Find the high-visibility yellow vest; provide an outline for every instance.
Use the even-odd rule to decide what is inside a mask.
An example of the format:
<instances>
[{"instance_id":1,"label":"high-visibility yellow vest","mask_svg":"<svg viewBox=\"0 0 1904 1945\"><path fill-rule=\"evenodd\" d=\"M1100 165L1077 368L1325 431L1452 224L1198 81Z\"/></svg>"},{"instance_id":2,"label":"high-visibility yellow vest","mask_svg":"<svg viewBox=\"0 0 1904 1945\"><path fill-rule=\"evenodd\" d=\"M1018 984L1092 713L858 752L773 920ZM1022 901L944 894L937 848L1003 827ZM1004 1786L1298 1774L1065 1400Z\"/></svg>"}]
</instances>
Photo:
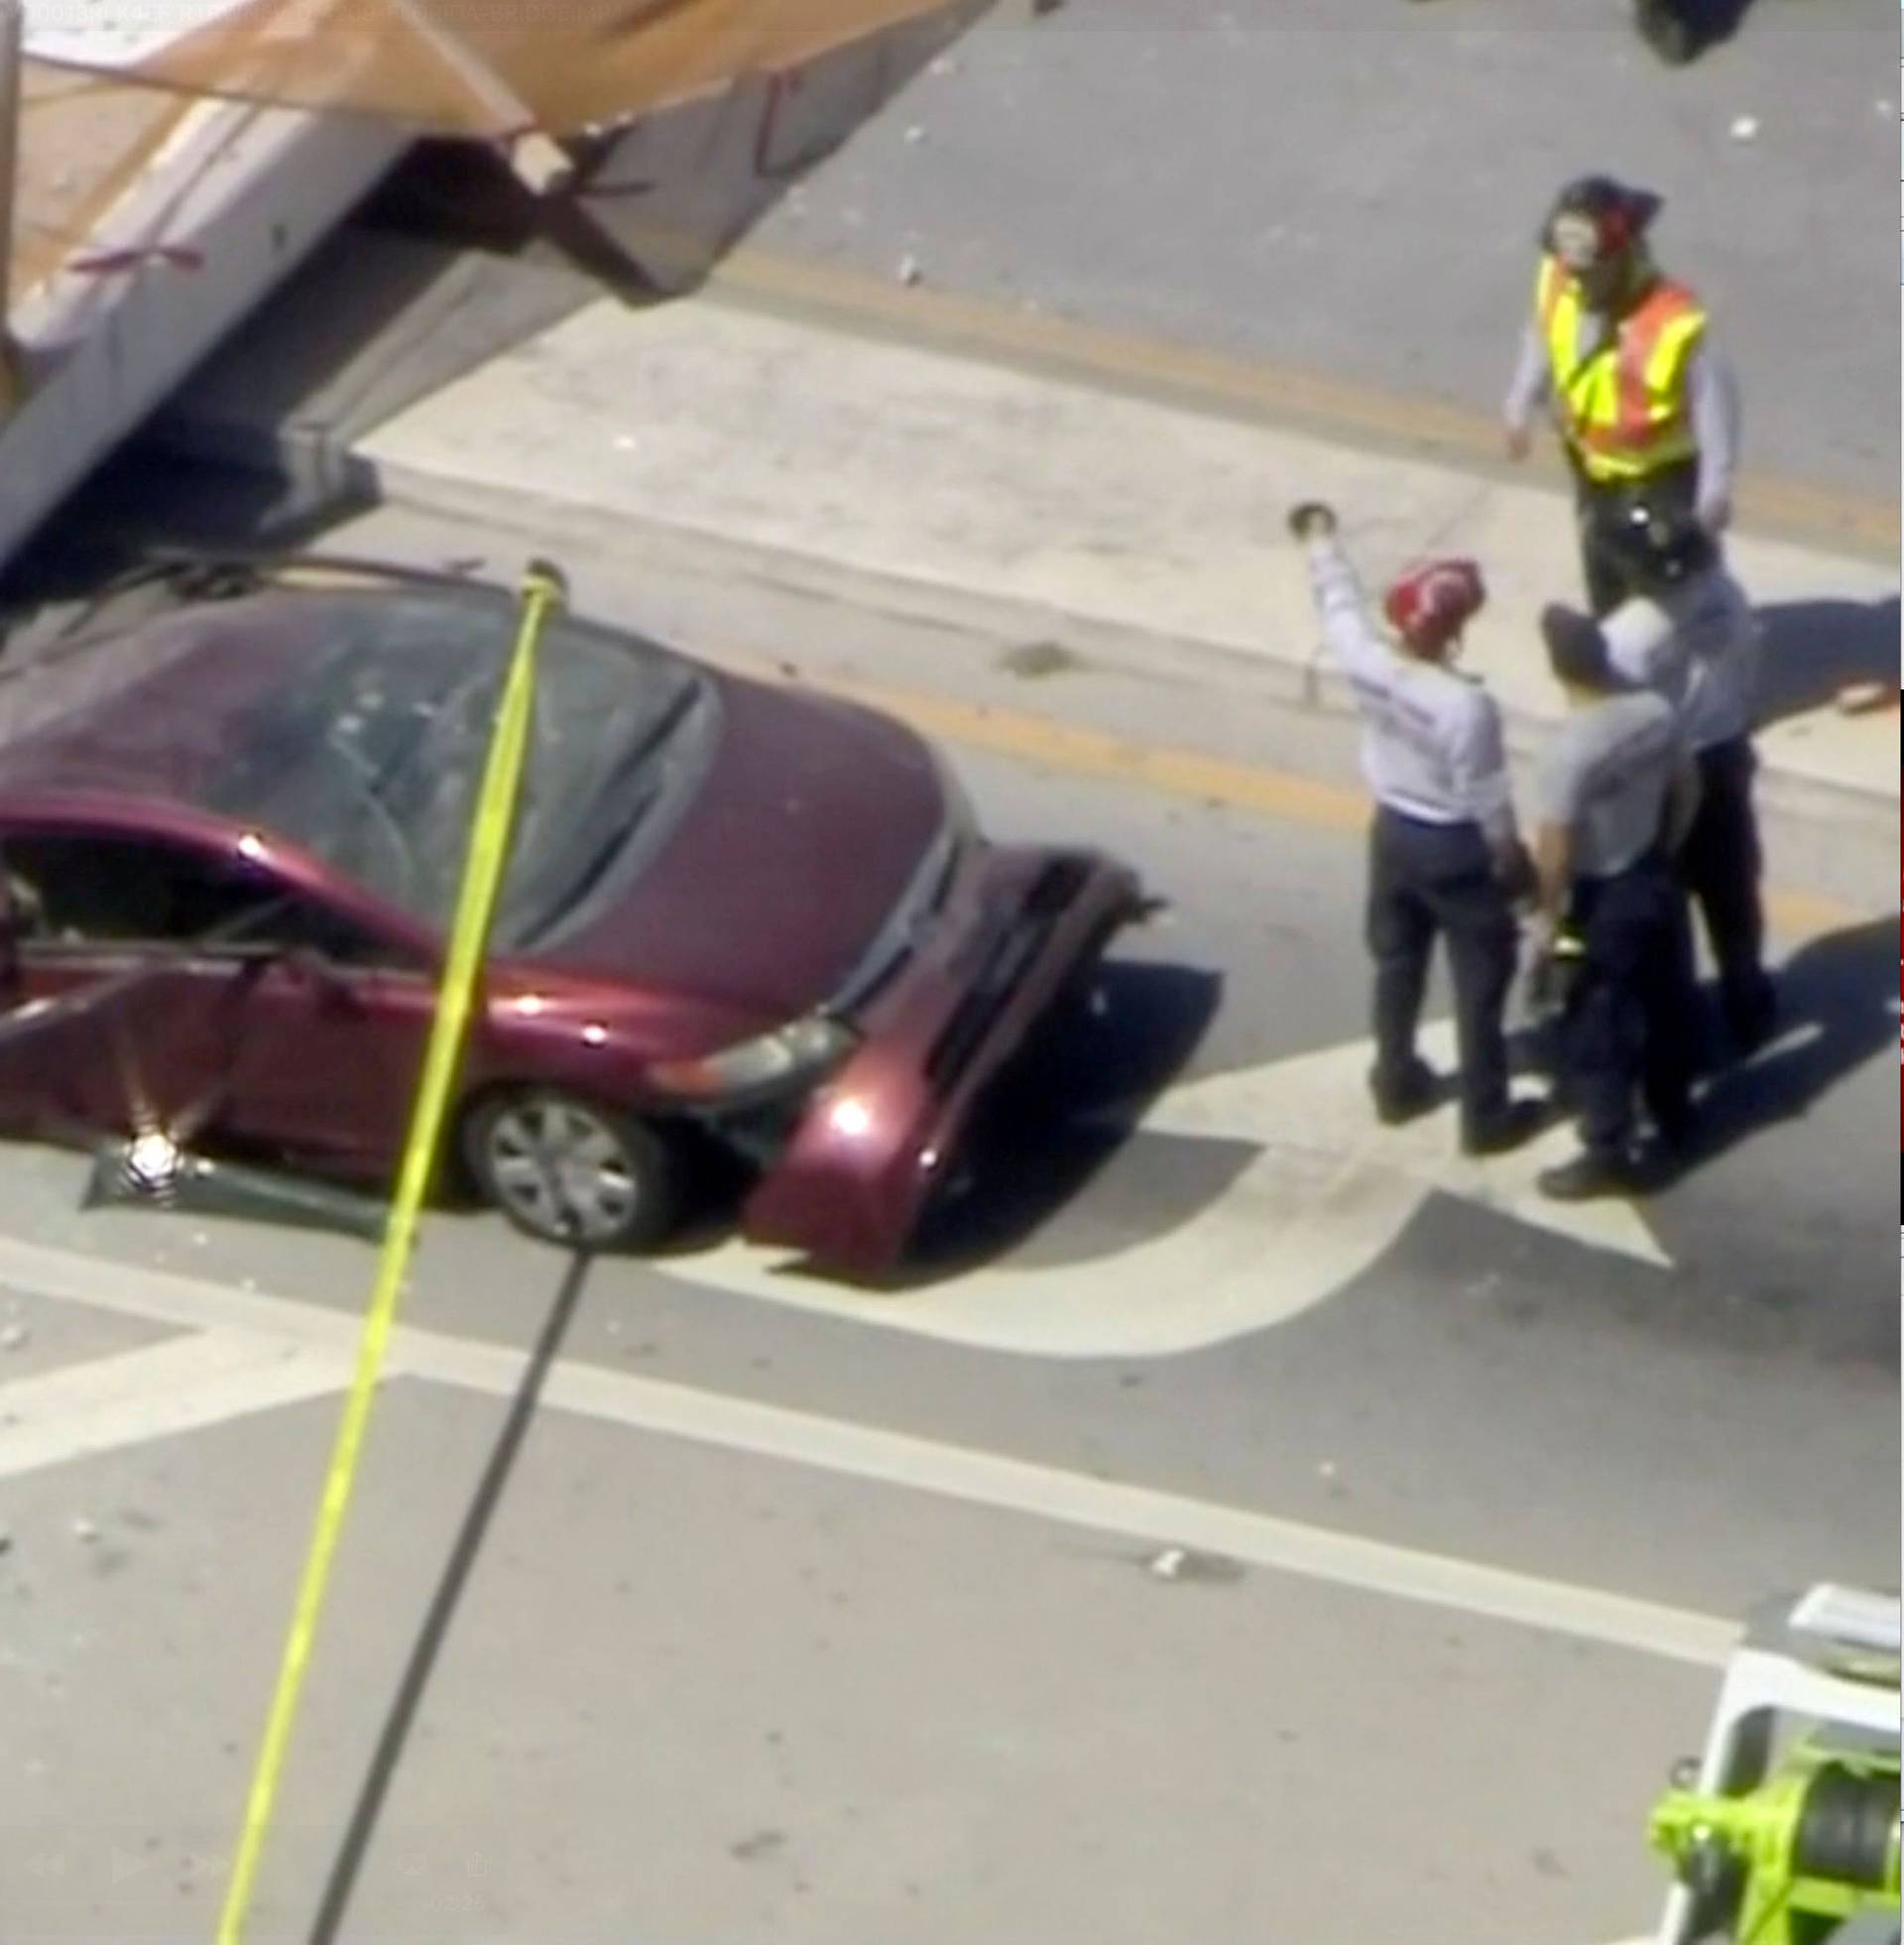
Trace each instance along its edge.
<instances>
[{"instance_id":1,"label":"high-visibility yellow vest","mask_svg":"<svg viewBox=\"0 0 1904 1945\"><path fill-rule=\"evenodd\" d=\"M1535 295L1536 315L1549 353L1553 399L1563 434L1590 480L1608 481L1639 479L1697 453L1687 381L1690 356L1706 329L1707 314L1689 289L1663 279L1655 282L1638 304L1619 320L1611 339L1584 360L1578 354L1582 307L1578 283L1552 256L1542 257Z\"/></svg>"}]
</instances>

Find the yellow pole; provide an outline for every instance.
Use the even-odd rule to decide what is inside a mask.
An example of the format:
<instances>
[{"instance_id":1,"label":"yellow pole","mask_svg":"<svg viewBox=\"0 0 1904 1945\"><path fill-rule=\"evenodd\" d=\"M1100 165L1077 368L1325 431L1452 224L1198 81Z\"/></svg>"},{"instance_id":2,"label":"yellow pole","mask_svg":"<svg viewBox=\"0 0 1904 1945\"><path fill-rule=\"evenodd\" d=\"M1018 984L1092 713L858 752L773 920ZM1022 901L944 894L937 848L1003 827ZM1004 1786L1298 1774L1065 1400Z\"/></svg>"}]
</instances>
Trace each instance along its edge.
<instances>
[{"instance_id":1,"label":"yellow pole","mask_svg":"<svg viewBox=\"0 0 1904 1945\"><path fill-rule=\"evenodd\" d=\"M216 1935L219 1945L240 1945L334 1557L352 1492L367 1422L384 1364L422 1203L432 1176L507 856L533 715L537 644L547 616L566 599L560 571L537 560L525 577L521 623L487 760L430 1036L352 1381L330 1460L245 1809L244 1823Z\"/></svg>"}]
</instances>

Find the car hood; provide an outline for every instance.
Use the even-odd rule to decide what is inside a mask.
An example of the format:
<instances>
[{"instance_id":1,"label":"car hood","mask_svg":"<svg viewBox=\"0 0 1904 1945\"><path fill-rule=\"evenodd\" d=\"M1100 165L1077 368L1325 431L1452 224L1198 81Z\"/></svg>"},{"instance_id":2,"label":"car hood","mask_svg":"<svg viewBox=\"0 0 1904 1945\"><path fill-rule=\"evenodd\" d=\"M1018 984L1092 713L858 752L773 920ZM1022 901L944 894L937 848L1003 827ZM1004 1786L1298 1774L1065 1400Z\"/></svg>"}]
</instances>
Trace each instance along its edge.
<instances>
[{"instance_id":1,"label":"car hood","mask_svg":"<svg viewBox=\"0 0 1904 1945\"><path fill-rule=\"evenodd\" d=\"M924 742L897 723L843 703L718 675L720 723L708 768L664 847L629 888L546 955L551 970L678 994L770 1025L795 1017L836 998L862 965L946 832L955 810L937 760Z\"/></svg>"}]
</instances>

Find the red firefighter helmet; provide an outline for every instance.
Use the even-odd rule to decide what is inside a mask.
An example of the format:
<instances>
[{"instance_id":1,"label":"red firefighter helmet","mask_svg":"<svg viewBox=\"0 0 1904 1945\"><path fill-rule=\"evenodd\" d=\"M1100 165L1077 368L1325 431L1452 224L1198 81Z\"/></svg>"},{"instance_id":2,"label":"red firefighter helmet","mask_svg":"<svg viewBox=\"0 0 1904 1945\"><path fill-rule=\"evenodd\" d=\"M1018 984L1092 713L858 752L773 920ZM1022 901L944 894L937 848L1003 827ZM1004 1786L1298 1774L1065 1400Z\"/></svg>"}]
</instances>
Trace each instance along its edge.
<instances>
[{"instance_id":1,"label":"red firefighter helmet","mask_svg":"<svg viewBox=\"0 0 1904 1945\"><path fill-rule=\"evenodd\" d=\"M1486 589L1478 564L1469 558L1434 559L1404 573L1387 589L1382 608L1387 619L1414 653L1437 655L1485 604Z\"/></svg>"}]
</instances>

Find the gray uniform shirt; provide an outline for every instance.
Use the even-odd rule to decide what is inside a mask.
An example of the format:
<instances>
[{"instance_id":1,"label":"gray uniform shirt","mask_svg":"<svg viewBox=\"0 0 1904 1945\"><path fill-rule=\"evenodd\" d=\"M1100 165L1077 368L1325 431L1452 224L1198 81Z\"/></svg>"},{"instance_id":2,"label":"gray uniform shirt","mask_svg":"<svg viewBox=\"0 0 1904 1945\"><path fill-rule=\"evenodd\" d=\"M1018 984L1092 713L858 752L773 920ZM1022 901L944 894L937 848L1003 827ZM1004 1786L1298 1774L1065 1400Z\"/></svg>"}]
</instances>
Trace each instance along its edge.
<instances>
[{"instance_id":1,"label":"gray uniform shirt","mask_svg":"<svg viewBox=\"0 0 1904 1945\"><path fill-rule=\"evenodd\" d=\"M1482 688L1447 669L1397 652L1372 623L1359 576L1334 536L1311 540L1307 550L1311 584L1330 656L1355 690L1364 725L1361 768L1377 801L1403 814L1433 823L1478 822L1493 844L1504 845L1514 832L1498 706Z\"/></svg>"},{"instance_id":2,"label":"gray uniform shirt","mask_svg":"<svg viewBox=\"0 0 1904 1945\"><path fill-rule=\"evenodd\" d=\"M1740 443L1740 406L1736 380L1728 364L1712 348L1709 335L1691 351L1686 373L1699 464L1696 504L1702 520L1731 500ZM1519 358L1504 408L1505 423L1516 431L1529 431L1537 409L1551 396L1552 377L1548 345L1538 324L1530 323L1523 332ZM1576 350L1582 362L1606 344L1612 325L1605 314L1582 310Z\"/></svg>"},{"instance_id":3,"label":"gray uniform shirt","mask_svg":"<svg viewBox=\"0 0 1904 1945\"><path fill-rule=\"evenodd\" d=\"M1611 665L1624 681L1658 690L1677 708L1685 743L1697 753L1749 734L1754 725L1760 658L1760 629L1742 588L1723 566L1717 566L1656 598L1636 597L1624 602L1602 622Z\"/></svg>"},{"instance_id":4,"label":"gray uniform shirt","mask_svg":"<svg viewBox=\"0 0 1904 1945\"><path fill-rule=\"evenodd\" d=\"M1540 820L1567 828L1571 837L1574 875L1581 877L1611 877L1635 864L1662 836L1668 791L1685 755L1673 705L1651 689L1616 694L1574 711L1549 742L1536 771L1536 795Z\"/></svg>"}]
</instances>

